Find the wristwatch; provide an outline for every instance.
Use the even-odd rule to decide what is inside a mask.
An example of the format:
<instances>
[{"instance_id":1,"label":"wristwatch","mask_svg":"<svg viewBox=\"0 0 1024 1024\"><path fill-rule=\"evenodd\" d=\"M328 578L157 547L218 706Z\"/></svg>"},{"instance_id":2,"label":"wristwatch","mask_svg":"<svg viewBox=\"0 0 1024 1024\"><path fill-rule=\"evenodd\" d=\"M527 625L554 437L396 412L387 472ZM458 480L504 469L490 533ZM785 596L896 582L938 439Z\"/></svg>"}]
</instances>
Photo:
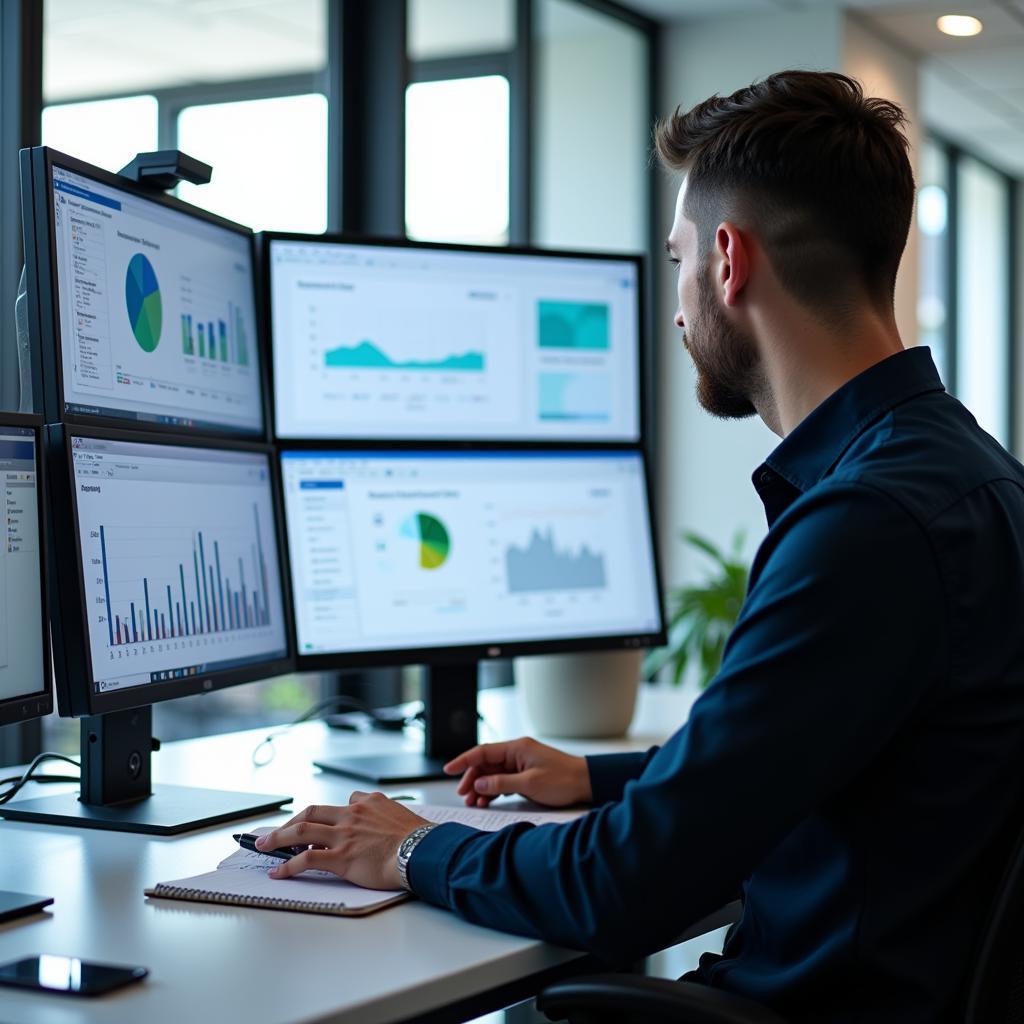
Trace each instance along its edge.
<instances>
[{"instance_id":1,"label":"wristwatch","mask_svg":"<svg viewBox=\"0 0 1024 1024\"><path fill-rule=\"evenodd\" d=\"M435 827L437 823L429 823L410 832L401 842L398 849L396 863L403 888L411 890L407 874L409 860L413 852L422 839Z\"/></svg>"}]
</instances>

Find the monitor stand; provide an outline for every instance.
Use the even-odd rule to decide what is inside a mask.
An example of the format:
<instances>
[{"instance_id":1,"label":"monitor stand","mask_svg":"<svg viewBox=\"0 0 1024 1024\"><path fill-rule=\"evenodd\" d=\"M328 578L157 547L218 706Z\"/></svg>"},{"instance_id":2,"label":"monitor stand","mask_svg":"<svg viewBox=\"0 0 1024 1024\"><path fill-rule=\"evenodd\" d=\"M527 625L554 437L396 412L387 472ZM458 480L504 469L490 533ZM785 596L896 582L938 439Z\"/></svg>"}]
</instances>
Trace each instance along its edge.
<instances>
[{"instance_id":1,"label":"monitor stand","mask_svg":"<svg viewBox=\"0 0 1024 1024\"><path fill-rule=\"evenodd\" d=\"M424 751L389 754L376 756L366 755L315 761L315 765L325 771L337 773L380 785L387 785L452 778L443 772L443 764L478 743L477 724L477 695L478 661L464 663L426 666L423 687L425 726Z\"/></svg>"},{"instance_id":2,"label":"monitor stand","mask_svg":"<svg viewBox=\"0 0 1024 1024\"><path fill-rule=\"evenodd\" d=\"M159 746L152 736L152 707L148 706L81 719L81 792L18 801L0 806L0 815L8 820L157 835L174 835L228 821L274 812L293 799L289 796L224 791L180 786L151 784L151 752Z\"/></svg>"}]
</instances>

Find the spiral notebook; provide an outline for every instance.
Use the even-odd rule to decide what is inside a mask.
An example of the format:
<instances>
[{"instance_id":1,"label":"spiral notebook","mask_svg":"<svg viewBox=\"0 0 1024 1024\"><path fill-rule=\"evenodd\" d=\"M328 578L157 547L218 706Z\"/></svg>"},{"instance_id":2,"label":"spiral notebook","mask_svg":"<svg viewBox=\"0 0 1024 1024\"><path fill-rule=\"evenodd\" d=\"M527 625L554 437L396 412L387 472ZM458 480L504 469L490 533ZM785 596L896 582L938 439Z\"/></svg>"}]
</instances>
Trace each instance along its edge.
<instances>
[{"instance_id":1,"label":"spiral notebook","mask_svg":"<svg viewBox=\"0 0 1024 1024\"><path fill-rule=\"evenodd\" d=\"M161 883L145 890L145 895L152 897L341 916L363 916L407 900L411 895L403 890L370 890L345 881L328 872L309 870L289 879L279 880L268 877L268 871L280 863L278 859L237 848L232 854L220 862L215 870L201 875ZM411 804L409 808L428 820L439 822L456 821L489 831L522 822L535 825L560 823L577 817L581 812L528 812L418 805ZM270 832L269 828L253 829L255 835Z\"/></svg>"}]
</instances>

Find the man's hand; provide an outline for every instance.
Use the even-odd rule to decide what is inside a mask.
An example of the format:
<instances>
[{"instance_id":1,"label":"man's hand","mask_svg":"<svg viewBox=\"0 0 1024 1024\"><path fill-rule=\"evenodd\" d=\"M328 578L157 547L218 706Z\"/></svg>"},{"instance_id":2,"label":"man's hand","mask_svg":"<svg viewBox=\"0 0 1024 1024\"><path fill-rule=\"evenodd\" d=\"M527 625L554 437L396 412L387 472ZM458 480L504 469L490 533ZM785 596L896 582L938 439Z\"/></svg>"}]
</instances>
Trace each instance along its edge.
<instances>
[{"instance_id":1,"label":"man's hand","mask_svg":"<svg viewBox=\"0 0 1024 1024\"><path fill-rule=\"evenodd\" d=\"M464 773L457 789L467 806L486 807L496 797L503 794L518 794L539 803L554 807L592 802L592 794L588 768L584 758L570 755L526 737L508 742L479 745L458 756L444 766L445 773L452 774Z\"/></svg>"},{"instance_id":2,"label":"man's hand","mask_svg":"<svg viewBox=\"0 0 1024 1024\"><path fill-rule=\"evenodd\" d=\"M309 846L313 847L283 862L269 873L272 878L288 878L309 869L328 871L358 885L373 889L402 889L396 862L398 848L402 840L415 829L429 823L403 805L378 793L353 792L348 806L309 806L285 824L258 839L255 846L262 850L290 846Z\"/></svg>"}]
</instances>

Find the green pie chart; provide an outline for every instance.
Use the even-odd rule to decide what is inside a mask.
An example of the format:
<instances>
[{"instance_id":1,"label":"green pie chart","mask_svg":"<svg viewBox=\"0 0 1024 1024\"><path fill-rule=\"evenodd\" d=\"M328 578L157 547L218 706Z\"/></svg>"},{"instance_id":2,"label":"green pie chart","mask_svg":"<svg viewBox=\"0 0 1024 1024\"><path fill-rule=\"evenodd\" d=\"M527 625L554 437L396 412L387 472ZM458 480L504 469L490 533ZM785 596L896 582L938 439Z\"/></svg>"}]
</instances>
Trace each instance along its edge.
<instances>
[{"instance_id":1,"label":"green pie chart","mask_svg":"<svg viewBox=\"0 0 1024 1024\"><path fill-rule=\"evenodd\" d=\"M420 511L408 517L401 525L400 532L402 536L418 542L420 567L429 570L436 569L443 565L447 559L451 545L449 533L444 524L437 517Z\"/></svg>"},{"instance_id":2,"label":"green pie chart","mask_svg":"<svg viewBox=\"0 0 1024 1024\"><path fill-rule=\"evenodd\" d=\"M127 312L134 336L141 349L148 353L153 352L159 343L162 327L162 301L157 278L152 264L143 253L137 253L131 258L127 269L125 291Z\"/></svg>"}]
</instances>

